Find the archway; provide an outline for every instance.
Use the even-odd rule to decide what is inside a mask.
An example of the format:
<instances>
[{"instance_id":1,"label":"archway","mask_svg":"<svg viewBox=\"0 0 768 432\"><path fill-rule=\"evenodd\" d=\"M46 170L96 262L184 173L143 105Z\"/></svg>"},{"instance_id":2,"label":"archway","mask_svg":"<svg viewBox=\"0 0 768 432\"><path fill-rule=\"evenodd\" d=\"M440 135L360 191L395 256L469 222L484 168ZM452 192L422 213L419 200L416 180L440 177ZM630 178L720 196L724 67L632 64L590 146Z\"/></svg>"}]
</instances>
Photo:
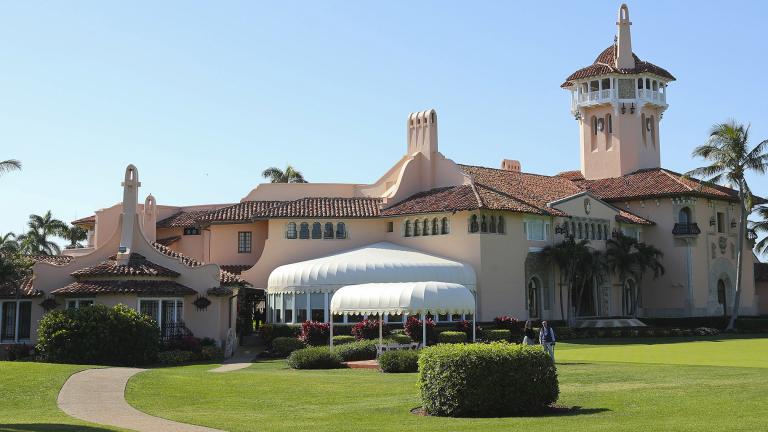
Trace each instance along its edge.
<instances>
[{"instance_id":1,"label":"archway","mask_svg":"<svg viewBox=\"0 0 768 432\"><path fill-rule=\"evenodd\" d=\"M634 315L636 306L635 303L635 298L636 284L634 280L628 279L625 283L622 292L622 314L626 316L630 316Z\"/></svg>"},{"instance_id":2,"label":"archway","mask_svg":"<svg viewBox=\"0 0 768 432\"><path fill-rule=\"evenodd\" d=\"M717 282L717 298L718 302L722 307L723 314L724 318L727 318L727 286L725 281L721 277Z\"/></svg>"},{"instance_id":3,"label":"archway","mask_svg":"<svg viewBox=\"0 0 768 432\"><path fill-rule=\"evenodd\" d=\"M535 276L529 279L527 287L527 304L528 316L532 319L536 319L540 317L540 306L539 297L541 289L541 282L538 277Z\"/></svg>"}]
</instances>

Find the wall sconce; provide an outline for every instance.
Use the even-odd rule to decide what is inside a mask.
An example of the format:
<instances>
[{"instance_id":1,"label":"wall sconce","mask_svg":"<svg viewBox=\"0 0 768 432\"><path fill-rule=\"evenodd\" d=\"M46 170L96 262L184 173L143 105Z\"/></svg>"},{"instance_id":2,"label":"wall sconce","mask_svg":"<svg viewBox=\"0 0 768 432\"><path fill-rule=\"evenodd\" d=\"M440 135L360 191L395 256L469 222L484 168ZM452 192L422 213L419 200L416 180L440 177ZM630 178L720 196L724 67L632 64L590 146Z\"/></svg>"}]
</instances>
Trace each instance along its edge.
<instances>
[{"instance_id":1,"label":"wall sconce","mask_svg":"<svg viewBox=\"0 0 768 432\"><path fill-rule=\"evenodd\" d=\"M635 106L634 103L632 103L630 109L630 113L633 114L634 114L635 110Z\"/></svg>"},{"instance_id":2,"label":"wall sconce","mask_svg":"<svg viewBox=\"0 0 768 432\"><path fill-rule=\"evenodd\" d=\"M737 227L737 223L735 219L732 219L731 224L730 224L732 229L735 229Z\"/></svg>"},{"instance_id":3,"label":"wall sconce","mask_svg":"<svg viewBox=\"0 0 768 432\"><path fill-rule=\"evenodd\" d=\"M716 224L716 220L714 216L710 218L709 223L710 226L715 226Z\"/></svg>"},{"instance_id":4,"label":"wall sconce","mask_svg":"<svg viewBox=\"0 0 768 432\"><path fill-rule=\"evenodd\" d=\"M555 228L555 233L558 234L566 234L567 232L567 230L564 225L556 225Z\"/></svg>"},{"instance_id":5,"label":"wall sconce","mask_svg":"<svg viewBox=\"0 0 768 432\"><path fill-rule=\"evenodd\" d=\"M625 114L626 112L626 110L625 103L622 103L621 110L621 114Z\"/></svg>"}]
</instances>

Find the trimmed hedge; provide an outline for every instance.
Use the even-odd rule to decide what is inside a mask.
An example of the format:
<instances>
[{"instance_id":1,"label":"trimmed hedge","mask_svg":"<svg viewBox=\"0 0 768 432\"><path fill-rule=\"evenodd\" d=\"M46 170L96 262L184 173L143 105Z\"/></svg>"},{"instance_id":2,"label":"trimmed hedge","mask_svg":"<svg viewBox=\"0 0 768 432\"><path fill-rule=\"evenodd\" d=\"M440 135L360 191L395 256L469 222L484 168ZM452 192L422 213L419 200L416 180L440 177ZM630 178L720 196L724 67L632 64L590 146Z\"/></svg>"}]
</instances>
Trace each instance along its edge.
<instances>
[{"instance_id":1,"label":"trimmed hedge","mask_svg":"<svg viewBox=\"0 0 768 432\"><path fill-rule=\"evenodd\" d=\"M506 329L494 329L490 330L483 330L482 335L483 340L488 342L499 341L510 341L512 336L511 331Z\"/></svg>"},{"instance_id":2,"label":"trimmed hedge","mask_svg":"<svg viewBox=\"0 0 768 432\"><path fill-rule=\"evenodd\" d=\"M264 324L259 330L261 337L267 345L271 344L273 340L279 337L287 337L294 338L298 337L301 331L301 326L282 324Z\"/></svg>"},{"instance_id":3,"label":"trimmed hedge","mask_svg":"<svg viewBox=\"0 0 768 432\"><path fill-rule=\"evenodd\" d=\"M196 356L194 352L190 351L178 350L171 350L158 353L158 360L160 364L169 365L174 365L186 363L190 362L194 360Z\"/></svg>"},{"instance_id":4,"label":"trimmed hedge","mask_svg":"<svg viewBox=\"0 0 768 432\"><path fill-rule=\"evenodd\" d=\"M412 339L408 336L404 334L391 334L387 339L395 343L402 344L408 344L412 343Z\"/></svg>"},{"instance_id":5,"label":"trimmed hedge","mask_svg":"<svg viewBox=\"0 0 768 432\"><path fill-rule=\"evenodd\" d=\"M124 305L119 304L111 308L103 305L94 305L90 307L60 311L53 311L44 315L39 324L37 349L48 362L132 366L149 364L156 360L160 345L159 328L152 318Z\"/></svg>"},{"instance_id":6,"label":"trimmed hedge","mask_svg":"<svg viewBox=\"0 0 768 432\"><path fill-rule=\"evenodd\" d=\"M272 340L272 345L271 354L276 357L284 358L291 354L294 351L305 348L306 346L303 342L295 338L289 337L279 337Z\"/></svg>"},{"instance_id":7,"label":"trimmed hedge","mask_svg":"<svg viewBox=\"0 0 768 432\"><path fill-rule=\"evenodd\" d=\"M288 358L288 366L294 369L334 369L343 367L340 356L336 353L330 351L328 347L309 347L292 352Z\"/></svg>"},{"instance_id":8,"label":"trimmed hedge","mask_svg":"<svg viewBox=\"0 0 768 432\"><path fill-rule=\"evenodd\" d=\"M556 370L551 358L540 347L515 345L504 342L495 342L488 344L442 344L422 350L418 360L420 396L425 410L431 415L461 417L486 416L505 416L537 413L557 401L559 388Z\"/></svg>"},{"instance_id":9,"label":"trimmed hedge","mask_svg":"<svg viewBox=\"0 0 768 432\"><path fill-rule=\"evenodd\" d=\"M467 337L466 333L459 331L443 331L438 336L438 343L464 343L467 341Z\"/></svg>"},{"instance_id":10,"label":"trimmed hedge","mask_svg":"<svg viewBox=\"0 0 768 432\"><path fill-rule=\"evenodd\" d=\"M334 346L346 344L355 342L356 341L355 337L347 335L342 335L338 336L334 336L333 339L333 344Z\"/></svg>"},{"instance_id":11,"label":"trimmed hedge","mask_svg":"<svg viewBox=\"0 0 768 432\"><path fill-rule=\"evenodd\" d=\"M377 341L367 340L363 340L350 343L344 344L334 348L333 352L341 357L342 361L346 362L350 361L371 360L376 358L377 351L376 348Z\"/></svg>"},{"instance_id":12,"label":"trimmed hedge","mask_svg":"<svg viewBox=\"0 0 768 432\"><path fill-rule=\"evenodd\" d=\"M412 373L418 371L418 367L419 351L415 350L395 350L382 353L378 360L379 365L382 371L386 373Z\"/></svg>"}]
</instances>

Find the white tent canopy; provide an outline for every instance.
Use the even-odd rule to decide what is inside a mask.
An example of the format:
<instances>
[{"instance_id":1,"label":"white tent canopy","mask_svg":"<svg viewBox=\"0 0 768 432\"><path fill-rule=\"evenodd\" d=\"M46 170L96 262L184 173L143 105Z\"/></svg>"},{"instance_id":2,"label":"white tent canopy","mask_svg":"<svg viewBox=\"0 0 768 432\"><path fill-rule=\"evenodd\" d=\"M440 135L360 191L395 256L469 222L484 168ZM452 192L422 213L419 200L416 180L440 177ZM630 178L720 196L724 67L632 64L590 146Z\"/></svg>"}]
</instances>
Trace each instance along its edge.
<instances>
[{"instance_id":1,"label":"white tent canopy","mask_svg":"<svg viewBox=\"0 0 768 432\"><path fill-rule=\"evenodd\" d=\"M372 283L394 283L401 282L434 281L461 284L474 292L476 284L476 276L474 270L470 265L440 257L388 242L380 242L319 258L280 266L269 275L267 293L331 293L344 286Z\"/></svg>"},{"instance_id":2,"label":"white tent canopy","mask_svg":"<svg viewBox=\"0 0 768 432\"><path fill-rule=\"evenodd\" d=\"M426 282L374 283L345 286L336 291L331 301L330 309L332 314L366 315L371 314L390 314L394 315L430 313L435 314L467 314L474 313L475 303L474 297L471 291L461 284L431 281Z\"/></svg>"}]
</instances>

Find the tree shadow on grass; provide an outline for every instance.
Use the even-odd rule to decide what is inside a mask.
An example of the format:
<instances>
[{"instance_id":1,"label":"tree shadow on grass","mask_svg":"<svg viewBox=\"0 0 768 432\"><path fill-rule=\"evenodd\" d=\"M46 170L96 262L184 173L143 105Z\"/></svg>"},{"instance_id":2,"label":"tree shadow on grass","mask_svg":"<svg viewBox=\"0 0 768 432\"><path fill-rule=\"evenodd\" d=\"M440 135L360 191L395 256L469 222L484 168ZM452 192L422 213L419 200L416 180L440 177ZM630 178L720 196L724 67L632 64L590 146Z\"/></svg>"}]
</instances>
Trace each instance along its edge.
<instances>
[{"instance_id":1,"label":"tree shadow on grass","mask_svg":"<svg viewBox=\"0 0 768 432\"><path fill-rule=\"evenodd\" d=\"M713 336L690 336L668 337L645 337L623 338L613 338L609 337L603 338L595 338L571 339L566 341L568 344L577 346L582 345L654 345L673 344L704 341L711 342L721 342L729 340L742 339L751 339L766 338L766 335L754 334L721 334Z\"/></svg>"},{"instance_id":2,"label":"tree shadow on grass","mask_svg":"<svg viewBox=\"0 0 768 432\"><path fill-rule=\"evenodd\" d=\"M535 414L492 417L461 417L464 418L528 418L551 417L563 417L585 415L592 415L610 411L608 408L585 408L578 406L567 407L559 406L552 406L541 412ZM416 407L411 410L411 413L420 416L430 416L430 414L426 413L423 407Z\"/></svg>"},{"instance_id":3,"label":"tree shadow on grass","mask_svg":"<svg viewBox=\"0 0 768 432\"><path fill-rule=\"evenodd\" d=\"M108 429L100 427L87 426L83 425L59 424L40 423L38 424L0 424L0 432L113 432L115 429Z\"/></svg>"}]
</instances>

